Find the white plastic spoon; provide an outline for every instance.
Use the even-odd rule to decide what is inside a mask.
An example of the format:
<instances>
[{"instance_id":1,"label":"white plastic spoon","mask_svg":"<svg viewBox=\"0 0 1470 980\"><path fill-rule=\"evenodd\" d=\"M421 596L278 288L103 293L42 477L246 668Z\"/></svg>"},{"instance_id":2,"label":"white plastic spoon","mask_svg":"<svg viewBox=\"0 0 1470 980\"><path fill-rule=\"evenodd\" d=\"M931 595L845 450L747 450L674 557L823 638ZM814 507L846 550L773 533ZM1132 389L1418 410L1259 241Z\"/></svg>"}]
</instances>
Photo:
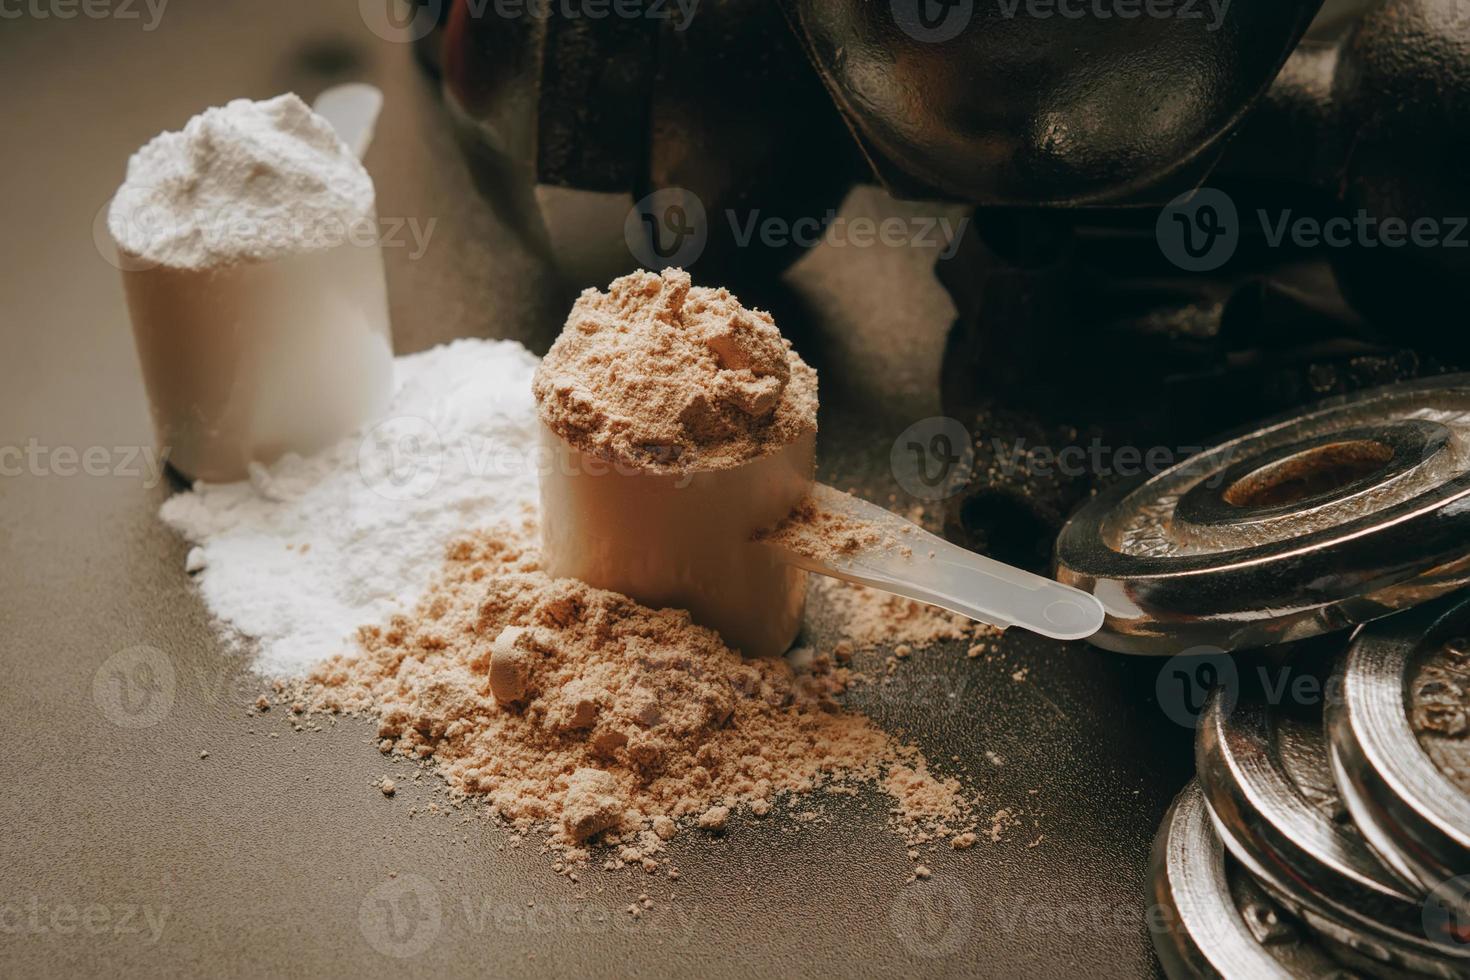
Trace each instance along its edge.
<instances>
[{"instance_id":1,"label":"white plastic spoon","mask_svg":"<svg viewBox=\"0 0 1470 980\"><path fill-rule=\"evenodd\" d=\"M819 483L814 485L809 496L819 509L856 520L871 528L882 542L837 554L803 553L770 539L759 543L775 552L780 561L814 572L925 602L1003 629L1016 626L1060 640L1086 639L1101 627L1106 612L1100 602L1090 594L963 549L878 506Z\"/></svg>"}]
</instances>

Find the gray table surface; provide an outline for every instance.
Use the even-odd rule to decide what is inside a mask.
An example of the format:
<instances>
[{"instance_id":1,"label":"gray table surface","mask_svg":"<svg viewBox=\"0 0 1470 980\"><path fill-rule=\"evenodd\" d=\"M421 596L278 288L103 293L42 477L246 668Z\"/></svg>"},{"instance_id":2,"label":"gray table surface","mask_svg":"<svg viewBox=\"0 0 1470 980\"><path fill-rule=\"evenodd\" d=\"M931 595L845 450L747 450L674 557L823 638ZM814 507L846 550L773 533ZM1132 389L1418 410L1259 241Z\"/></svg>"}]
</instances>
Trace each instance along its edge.
<instances>
[{"instance_id":1,"label":"gray table surface","mask_svg":"<svg viewBox=\"0 0 1470 980\"><path fill-rule=\"evenodd\" d=\"M102 3L85 9L39 0L0 27L0 78L4 79L0 262L0 445L47 452L41 472L0 477L0 730L5 734L0 799L0 976L397 974L410 969L457 975L1141 976L1157 973L1145 923L1147 846L1169 801L1189 776L1192 732L1170 721L1153 701L1157 665L1013 635L990 662L944 646L908 660L892 685L857 689L851 699L1023 821L999 842L932 857L933 880L906 886L911 864L875 809L831 803L832 820L790 830L742 818L722 840L673 842L682 873L677 901L636 923L620 912L631 888L666 895L666 882L592 874L607 890L581 903L532 848L501 850L509 835L488 821L409 815L432 795L427 776L387 800L371 784L390 768L374 747L368 722L346 721L320 733L294 733L279 715L250 719L243 710L258 681L219 644L181 569L186 548L154 515L170 489L134 472L129 459L152 438L117 273L94 246L94 224L136 146L208 105L364 77L387 90L387 106L367 165L378 183L382 215L437 220L425 254L387 253L397 349L406 353L461 335L514 337L544 351L566 302L472 191L436 93L405 45L376 38L351 0L163 3ZM897 489L885 463L893 437L909 423L938 413L937 372L951 307L915 250L879 248L812 253L788 277L812 319L794 331L823 372L822 475L882 500ZM140 644L163 652L173 679L171 697L150 727L121 726L109 666ZM69 475L64 448L103 447L108 475ZM913 210L861 189L845 203L849 214ZM386 900L402 930L380 928Z\"/></svg>"}]
</instances>

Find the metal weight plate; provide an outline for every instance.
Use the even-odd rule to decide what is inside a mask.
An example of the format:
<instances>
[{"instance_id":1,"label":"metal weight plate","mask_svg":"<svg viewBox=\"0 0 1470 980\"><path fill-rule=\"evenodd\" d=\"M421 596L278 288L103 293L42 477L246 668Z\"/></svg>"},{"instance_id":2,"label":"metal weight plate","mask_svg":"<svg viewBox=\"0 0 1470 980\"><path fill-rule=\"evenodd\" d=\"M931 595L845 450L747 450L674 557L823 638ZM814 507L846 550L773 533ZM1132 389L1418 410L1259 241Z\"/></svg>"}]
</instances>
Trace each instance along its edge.
<instances>
[{"instance_id":1,"label":"metal weight plate","mask_svg":"<svg viewBox=\"0 0 1470 980\"><path fill-rule=\"evenodd\" d=\"M1225 441L1159 473L1115 486L1099 494L1064 526L1057 543L1057 578L1097 596L1108 610L1107 622L1091 642L1106 649L1139 654L1174 654L1201 645L1233 650L1297 640L1351 626L1424 602L1470 582L1470 375L1462 374L1393 385L1330 400Z\"/></svg>"},{"instance_id":2,"label":"metal weight plate","mask_svg":"<svg viewBox=\"0 0 1470 980\"><path fill-rule=\"evenodd\" d=\"M1425 928L1425 892L1398 879L1378 858L1348 816L1334 780L1321 720L1326 664L1310 663L1235 697L1213 697L1203 713L1197 743L1198 776L1215 828L1232 854L1276 900L1320 934L1330 951L1351 950L1357 962L1374 961L1373 973L1395 975L1405 970L1446 977L1470 975L1470 947L1458 950L1433 941ZM1302 676L1314 683L1291 687Z\"/></svg>"},{"instance_id":3,"label":"metal weight plate","mask_svg":"<svg viewBox=\"0 0 1470 980\"><path fill-rule=\"evenodd\" d=\"M1157 918L1152 924L1153 945L1169 978L1316 978L1353 976L1336 963L1307 931L1281 911L1236 863L1230 860L1212 826L1199 786L1192 784L1181 793L1162 823L1154 843L1151 861L1151 885Z\"/></svg>"},{"instance_id":4,"label":"metal weight plate","mask_svg":"<svg viewBox=\"0 0 1470 980\"><path fill-rule=\"evenodd\" d=\"M1470 948L1470 730L1466 714L1470 709L1470 592L1462 592L1362 628L1342 664L1326 707L1326 722L1334 773L1352 816L1378 854L1400 874L1430 892L1426 923L1441 930L1442 943Z\"/></svg>"}]
</instances>

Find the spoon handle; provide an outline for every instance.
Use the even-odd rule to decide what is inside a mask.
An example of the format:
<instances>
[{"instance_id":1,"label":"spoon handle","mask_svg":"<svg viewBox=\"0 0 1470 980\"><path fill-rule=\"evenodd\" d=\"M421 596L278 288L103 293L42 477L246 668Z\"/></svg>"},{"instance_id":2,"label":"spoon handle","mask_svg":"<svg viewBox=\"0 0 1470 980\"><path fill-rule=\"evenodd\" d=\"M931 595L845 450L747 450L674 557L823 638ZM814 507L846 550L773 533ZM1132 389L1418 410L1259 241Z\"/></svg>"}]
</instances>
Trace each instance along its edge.
<instances>
[{"instance_id":1,"label":"spoon handle","mask_svg":"<svg viewBox=\"0 0 1470 980\"><path fill-rule=\"evenodd\" d=\"M957 546L884 509L822 484L816 484L810 495L819 511L860 523L869 533L851 538L858 546L841 550L794 548L785 538L761 540L781 561L810 571L925 602L1003 629L1016 626L1060 640L1084 639L1099 630L1106 614L1100 602L1088 593L1002 563Z\"/></svg>"}]
</instances>

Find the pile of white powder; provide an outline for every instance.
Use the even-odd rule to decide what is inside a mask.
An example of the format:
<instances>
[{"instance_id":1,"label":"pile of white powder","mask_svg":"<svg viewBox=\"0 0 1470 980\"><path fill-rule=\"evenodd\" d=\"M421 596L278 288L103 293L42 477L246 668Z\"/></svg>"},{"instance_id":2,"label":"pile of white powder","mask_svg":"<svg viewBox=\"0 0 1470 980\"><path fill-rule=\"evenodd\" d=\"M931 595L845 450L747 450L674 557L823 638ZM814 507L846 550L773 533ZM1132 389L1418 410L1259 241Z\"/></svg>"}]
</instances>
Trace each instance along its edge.
<instances>
[{"instance_id":1,"label":"pile of white powder","mask_svg":"<svg viewBox=\"0 0 1470 980\"><path fill-rule=\"evenodd\" d=\"M264 101L235 100L191 118L182 131L162 133L138 150L129 161L126 180L113 199L107 218L110 232L122 250L149 263L184 269L199 269L241 261L264 261L292 253L334 247L373 218L375 198L372 180L351 149L342 142L330 124L295 95L290 93Z\"/></svg>"},{"instance_id":2,"label":"pile of white powder","mask_svg":"<svg viewBox=\"0 0 1470 980\"><path fill-rule=\"evenodd\" d=\"M520 518L536 504L538 431L530 384L538 361L519 344L507 341L463 340L395 360L396 393L384 420L309 458L289 456L269 466L255 466L250 482L199 485L166 501L161 518L197 545L187 559L209 608L227 630L259 647L256 668L267 675L294 676L329 655L347 650L358 627L411 608L443 565L446 543L471 529Z\"/></svg>"}]
</instances>

